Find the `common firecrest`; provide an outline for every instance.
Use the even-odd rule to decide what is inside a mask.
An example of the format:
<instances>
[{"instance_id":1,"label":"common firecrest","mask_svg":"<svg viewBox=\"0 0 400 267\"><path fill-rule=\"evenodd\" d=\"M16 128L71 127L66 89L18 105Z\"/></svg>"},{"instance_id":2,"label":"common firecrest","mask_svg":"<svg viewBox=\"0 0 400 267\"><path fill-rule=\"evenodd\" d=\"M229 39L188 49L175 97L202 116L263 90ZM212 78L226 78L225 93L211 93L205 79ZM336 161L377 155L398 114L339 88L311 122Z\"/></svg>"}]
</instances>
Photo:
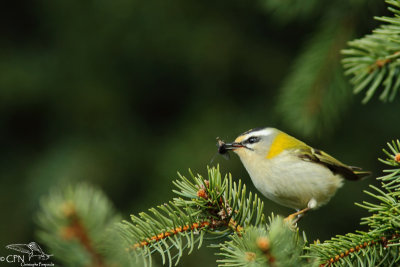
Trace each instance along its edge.
<instances>
[{"instance_id":1,"label":"common firecrest","mask_svg":"<svg viewBox=\"0 0 400 267\"><path fill-rule=\"evenodd\" d=\"M225 143L219 140L218 147L219 154L225 154L230 150L236 153L240 158L243 164L250 176L256 188L267 198L281 205L292 208L297 210L297 212L289 216L288 219L294 219L297 215L297 220L301 218L307 211L317 208L327 203L335 193L342 185L344 179L356 181L371 174L370 172L364 171L357 167L349 166L342 163L326 153L320 150L312 148L303 142L275 128L259 128L252 129L238 136L234 142L230 143Z\"/></svg>"}]
</instances>

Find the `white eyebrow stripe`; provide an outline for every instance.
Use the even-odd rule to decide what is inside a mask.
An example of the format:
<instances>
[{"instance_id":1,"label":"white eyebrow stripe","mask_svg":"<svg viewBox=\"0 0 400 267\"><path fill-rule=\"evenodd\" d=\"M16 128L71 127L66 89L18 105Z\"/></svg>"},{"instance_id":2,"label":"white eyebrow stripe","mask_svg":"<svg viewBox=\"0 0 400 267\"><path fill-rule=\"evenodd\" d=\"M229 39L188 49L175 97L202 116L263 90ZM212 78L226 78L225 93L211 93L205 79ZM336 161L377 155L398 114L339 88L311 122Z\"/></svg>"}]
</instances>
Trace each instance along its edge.
<instances>
[{"instance_id":1,"label":"white eyebrow stripe","mask_svg":"<svg viewBox=\"0 0 400 267\"><path fill-rule=\"evenodd\" d=\"M245 135L247 137L245 138L252 136L268 136L272 134L273 134L273 129L271 128L266 128L256 131L251 132Z\"/></svg>"}]
</instances>

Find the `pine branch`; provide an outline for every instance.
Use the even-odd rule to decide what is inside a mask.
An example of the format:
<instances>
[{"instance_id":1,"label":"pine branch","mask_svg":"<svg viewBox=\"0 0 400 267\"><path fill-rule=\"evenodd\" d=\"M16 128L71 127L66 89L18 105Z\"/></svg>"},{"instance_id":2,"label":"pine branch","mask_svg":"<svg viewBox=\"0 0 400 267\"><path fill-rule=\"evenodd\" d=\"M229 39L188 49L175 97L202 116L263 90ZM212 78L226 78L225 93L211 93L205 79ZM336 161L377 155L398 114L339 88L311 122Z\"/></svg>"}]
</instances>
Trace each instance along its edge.
<instances>
[{"instance_id":1,"label":"pine branch","mask_svg":"<svg viewBox=\"0 0 400 267\"><path fill-rule=\"evenodd\" d=\"M344 68L346 69L345 74L353 76L350 81L353 85L353 90L355 94L366 91L365 96L362 102L367 103L378 90L381 89L379 99L383 101L393 101L400 87L400 80L399 76L400 72L400 0L386 0L387 4L392 5L388 9L395 15L392 17L375 17L376 20L387 23L374 30L372 34L368 35L363 38L352 41L347 44L351 47L342 51L345 57L342 61Z\"/></svg>"},{"instance_id":2,"label":"pine branch","mask_svg":"<svg viewBox=\"0 0 400 267\"><path fill-rule=\"evenodd\" d=\"M101 191L85 184L79 184L74 187L69 186L60 190L53 190L50 195L41 201L41 209L38 213L36 220L39 228L38 235L41 241L49 246L51 253L57 259L68 266L96 266L100 267L108 266L108 260L102 251L103 247L103 239L106 235L105 229L110 227L119 220L119 216L117 216L112 205Z\"/></svg>"},{"instance_id":3,"label":"pine branch","mask_svg":"<svg viewBox=\"0 0 400 267\"><path fill-rule=\"evenodd\" d=\"M195 247L200 248L205 238L219 239L234 234L241 235L244 227L251 225L258 226L264 222L263 203L256 195L246 194L246 186L239 182L233 182L231 174L222 178L219 168L208 168L208 179L204 179L201 175L194 176L190 171L190 180L179 174L179 179L173 183L179 189L174 191L179 197L156 208L149 209L149 213L141 213L137 216L131 216L131 222L124 221L119 228L126 241L131 252L145 260L149 266L152 262L151 256L155 251L161 255L163 264L168 262L169 266L177 265L185 249L190 253Z\"/></svg>"},{"instance_id":4,"label":"pine branch","mask_svg":"<svg viewBox=\"0 0 400 267\"><path fill-rule=\"evenodd\" d=\"M314 0L305 1L291 0L287 1L273 0L262 0L261 3L271 14L275 20L281 23L286 23L298 19L304 19L309 18L309 16L313 14L317 9L319 12L320 1Z\"/></svg>"},{"instance_id":5,"label":"pine branch","mask_svg":"<svg viewBox=\"0 0 400 267\"><path fill-rule=\"evenodd\" d=\"M376 204L364 201L362 204L357 205L368 210L372 215L362 219L362 224L366 224L369 228L368 232L357 231L356 233L342 236L338 236L322 244L317 243L312 245L309 248L310 254L306 256L316 259L320 266L392 266L400 261L400 194L399 190L400 186L400 143L398 139L397 142L388 143L389 150L383 150L389 158L380 161L390 166L396 168L385 170L387 175L377 178L382 181L382 189L370 185L374 192L364 191L369 195L375 198L380 203Z\"/></svg>"},{"instance_id":6,"label":"pine branch","mask_svg":"<svg viewBox=\"0 0 400 267\"><path fill-rule=\"evenodd\" d=\"M297 232L287 224L279 217L274 217L272 214L269 225L256 227L252 226L245 228L242 235L235 234L230 238L231 240L220 245L221 252L217 254L224 258L219 260L220 266L277 266L301 266L303 263L300 258L303 248L304 243L300 238Z\"/></svg>"},{"instance_id":7,"label":"pine branch","mask_svg":"<svg viewBox=\"0 0 400 267\"><path fill-rule=\"evenodd\" d=\"M339 51L343 47L350 36L352 35L353 27L346 19L341 22L327 20L306 46L304 51L295 61L291 72L280 90L280 94L277 103L277 109L283 118L283 122L290 128L299 133L301 133L305 136L317 135L332 129L349 100L350 96L347 89L347 83L344 79L340 65Z\"/></svg>"}]
</instances>

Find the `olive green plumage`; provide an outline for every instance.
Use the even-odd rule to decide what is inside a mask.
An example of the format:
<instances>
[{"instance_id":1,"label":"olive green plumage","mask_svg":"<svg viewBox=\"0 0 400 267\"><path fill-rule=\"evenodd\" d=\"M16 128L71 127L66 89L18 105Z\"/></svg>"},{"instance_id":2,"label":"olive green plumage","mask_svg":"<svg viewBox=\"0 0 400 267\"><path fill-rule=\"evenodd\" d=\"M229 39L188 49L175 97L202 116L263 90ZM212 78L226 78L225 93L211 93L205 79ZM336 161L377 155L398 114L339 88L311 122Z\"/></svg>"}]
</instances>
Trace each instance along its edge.
<instances>
[{"instance_id":1,"label":"olive green plumage","mask_svg":"<svg viewBox=\"0 0 400 267\"><path fill-rule=\"evenodd\" d=\"M341 174L345 179L350 180L358 180L368 176L372 173L368 171L362 171L361 168L353 166L349 166L342 163L323 151L309 147L303 148L298 152L298 157L304 160L308 160L325 166L331 170L335 174Z\"/></svg>"}]
</instances>

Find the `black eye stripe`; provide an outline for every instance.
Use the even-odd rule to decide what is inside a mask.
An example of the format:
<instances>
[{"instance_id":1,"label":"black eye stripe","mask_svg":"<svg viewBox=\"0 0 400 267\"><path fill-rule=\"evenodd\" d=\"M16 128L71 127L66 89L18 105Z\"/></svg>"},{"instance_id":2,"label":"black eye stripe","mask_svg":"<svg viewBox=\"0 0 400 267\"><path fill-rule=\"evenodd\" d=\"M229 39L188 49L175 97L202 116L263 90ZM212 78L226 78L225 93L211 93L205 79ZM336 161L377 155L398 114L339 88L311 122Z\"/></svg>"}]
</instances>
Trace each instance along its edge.
<instances>
[{"instance_id":1,"label":"black eye stripe","mask_svg":"<svg viewBox=\"0 0 400 267\"><path fill-rule=\"evenodd\" d=\"M251 136L253 137L249 137L246 141L246 143L251 144L255 143L261 140L260 139L259 137Z\"/></svg>"}]
</instances>

